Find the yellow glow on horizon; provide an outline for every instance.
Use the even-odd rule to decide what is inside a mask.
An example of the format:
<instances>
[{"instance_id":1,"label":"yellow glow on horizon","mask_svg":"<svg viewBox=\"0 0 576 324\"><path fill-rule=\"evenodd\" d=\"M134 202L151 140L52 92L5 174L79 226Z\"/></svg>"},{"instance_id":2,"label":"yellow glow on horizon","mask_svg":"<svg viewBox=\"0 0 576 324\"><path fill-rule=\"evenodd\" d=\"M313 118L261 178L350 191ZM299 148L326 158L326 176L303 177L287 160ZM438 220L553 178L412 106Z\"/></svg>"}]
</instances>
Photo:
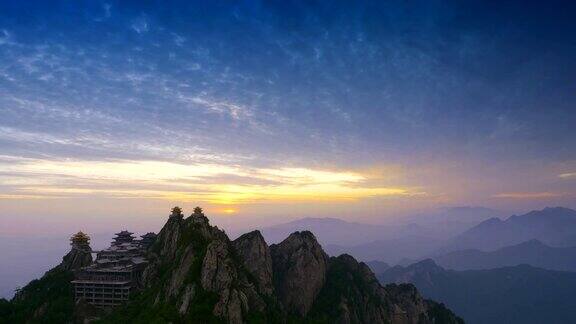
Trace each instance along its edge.
<instances>
[{"instance_id":1,"label":"yellow glow on horizon","mask_svg":"<svg viewBox=\"0 0 576 324\"><path fill-rule=\"evenodd\" d=\"M368 176L360 173L344 170L323 170L304 168L260 168L213 164L201 164L197 163L185 164L155 161L116 161L112 162L28 160L24 162L7 165L7 171L15 174L26 175L16 182L17 192L0 193L4 196L60 198L100 196L115 198L144 198L188 202L206 202L218 205L229 205L255 203L334 201L353 201L369 197L388 196L410 196L425 195L425 193L413 188L368 184ZM230 207L221 211L230 214L234 213L235 209Z\"/></svg>"}]
</instances>

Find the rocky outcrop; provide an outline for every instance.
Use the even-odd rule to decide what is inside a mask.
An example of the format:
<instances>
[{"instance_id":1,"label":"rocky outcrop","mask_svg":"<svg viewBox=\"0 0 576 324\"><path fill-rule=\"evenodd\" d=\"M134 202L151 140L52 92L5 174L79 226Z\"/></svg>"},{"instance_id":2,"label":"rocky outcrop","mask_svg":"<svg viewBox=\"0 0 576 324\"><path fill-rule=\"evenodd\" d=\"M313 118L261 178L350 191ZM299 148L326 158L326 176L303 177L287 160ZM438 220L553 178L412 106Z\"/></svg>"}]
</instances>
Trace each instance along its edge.
<instances>
[{"instance_id":1,"label":"rocky outcrop","mask_svg":"<svg viewBox=\"0 0 576 324\"><path fill-rule=\"evenodd\" d=\"M280 243L270 247L272 256L274 276L274 284L277 296L288 312L303 316L307 314L324 284L326 280L326 276L328 257L321 247L312 233L307 231L296 232Z\"/></svg>"},{"instance_id":2,"label":"rocky outcrop","mask_svg":"<svg viewBox=\"0 0 576 324\"><path fill-rule=\"evenodd\" d=\"M91 264L93 260L90 250L74 248L74 246L63 258L62 263L58 266L65 270L74 271Z\"/></svg>"},{"instance_id":3,"label":"rocky outcrop","mask_svg":"<svg viewBox=\"0 0 576 324\"><path fill-rule=\"evenodd\" d=\"M347 255L329 258L310 231L295 232L279 244L268 247L261 234L257 231L246 234L232 242L223 231L210 224L198 207L190 217L184 218L180 210L174 211L148 251L149 263L142 276L140 291L131 301L130 305L102 315L103 322L167 322L202 323L223 322L237 324L251 322L274 323L301 322L308 323L400 323L404 324L457 323L455 316L441 305L423 299L412 285L394 285L382 287L368 267ZM95 316L84 310L81 304L76 305L76 311L66 315L55 305L67 304L70 310L74 309L71 285L72 271L91 262L89 249L73 249L64 259L61 265L49 272L41 279L25 287L15 298L14 305L23 310L23 315L13 313L20 318L48 318L53 322L82 321ZM29 305L26 309L17 305Z\"/></svg>"},{"instance_id":4,"label":"rocky outcrop","mask_svg":"<svg viewBox=\"0 0 576 324\"><path fill-rule=\"evenodd\" d=\"M274 292L273 281L272 259L269 248L262 235L258 230L245 234L233 241L234 248L239 256L242 263L247 270L256 280L259 292L267 296L272 296Z\"/></svg>"},{"instance_id":5,"label":"rocky outcrop","mask_svg":"<svg viewBox=\"0 0 576 324\"><path fill-rule=\"evenodd\" d=\"M199 304L208 306L213 316L234 324L247 322L249 318L259 318L269 322L282 322L289 315L306 321L345 323L438 323L429 312L431 304L421 298L413 286L400 286L382 287L368 266L347 255L334 258L328 257L312 233L307 231L293 233L281 243L268 247L259 231L254 231L246 234L231 242L224 232L210 225L204 214L195 214L187 218L171 217L158 236L157 242L152 246L150 257L152 263L147 270L147 286L157 290L154 305L174 304L182 318L198 318L195 312Z\"/></svg>"},{"instance_id":6,"label":"rocky outcrop","mask_svg":"<svg viewBox=\"0 0 576 324\"><path fill-rule=\"evenodd\" d=\"M381 287L373 274L364 263L358 263L355 259L348 255L342 255L336 258L330 258L328 266L327 281L321 292L310 314L312 318L327 316L335 323L386 323L391 317L391 310L393 305L388 301L388 296L385 290Z\"/></svg>"},{"instance_id":7,"label":"rocky outcrop","mask_svg":"<svg viewBox=\"0 0 576 324\"><path fill-rule=\"evenodd\" d=\"M257 289L258 283L252 280L236 256L236 252L231 242L224 232L215 227L209 225L208 219L202 214L194 214L187 218L171 216L167 223L158 236L157 242L152 246L150 256L152 263L145 271L145 285L149 287L159 286L155 301L156 306L168 303L176 303L180 316L193 318L194 309L200 304L206 304L212 308L212 314L217 318L223 318L229 323L243 323L246 316L251 312L265 312L266 304ZM168 279L158 280L160 276Z\"/></svg>"},{"instance_id":8,"label":"rocky outcrop","mask_svg":"<svg viewBox=\"0 0 576 324\"><path fill-rule=\"evenodd\" d=\"M215 240L208 245L201 272L201 284L203 289L217 293L220 297L214 309L214 314L219 317L227 318L229 323L242 323L242 314L246 312L249 308L247 295L241 290L234 287L234 283L239 281L239 276L237 267L230 256L230 252L226 242Z\"/></svg>"},{"instance_id":9,"label":"rocky outcrop","mask_svg":"<svg viewBox=\"0 0 576 324\"><path fill-rule=\"evenodd\" d=\"M459 319L442 305L425 300L420 296L413 285L391 285L382 287L373 273L366 264L357 262L354 258L348 255L335 256L329 259L326 283L322 289L309 315L310 318L319 320L328 318L331 323L403 323L410 324L459 323Z\"/></svg>"}]
</instances>

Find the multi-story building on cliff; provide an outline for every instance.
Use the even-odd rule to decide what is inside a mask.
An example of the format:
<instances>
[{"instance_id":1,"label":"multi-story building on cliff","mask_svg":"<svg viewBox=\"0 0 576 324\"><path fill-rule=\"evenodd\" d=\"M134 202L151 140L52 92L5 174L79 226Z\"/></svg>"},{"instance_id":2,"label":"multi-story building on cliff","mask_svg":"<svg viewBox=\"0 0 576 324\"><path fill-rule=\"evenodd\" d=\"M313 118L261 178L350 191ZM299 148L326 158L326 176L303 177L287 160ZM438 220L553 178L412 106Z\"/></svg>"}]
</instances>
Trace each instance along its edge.
<instances>
[{"instance_id":1,"label":"multi-story building on cliff","mask_svg":"<svg viewBox=\"0 0 576 324\"><path fill-rule=\"evenodd\" d=\"M143 235L141 240L135 240L133 233L126 231L122 231L115 234L116 236L107 249L97 252L96 260L90 265L81 269L75 273L75 277L72 283L74 287L75 300L77 301L82 299L88 303L98 307L111 307L119 305L127 301L132 291L138 287L142 273L147 263L145 256L146 249L152 244L156 237L156 234L150 233ZM82 236L80 240L86 240Z\"/></svg>"}]
</instances>

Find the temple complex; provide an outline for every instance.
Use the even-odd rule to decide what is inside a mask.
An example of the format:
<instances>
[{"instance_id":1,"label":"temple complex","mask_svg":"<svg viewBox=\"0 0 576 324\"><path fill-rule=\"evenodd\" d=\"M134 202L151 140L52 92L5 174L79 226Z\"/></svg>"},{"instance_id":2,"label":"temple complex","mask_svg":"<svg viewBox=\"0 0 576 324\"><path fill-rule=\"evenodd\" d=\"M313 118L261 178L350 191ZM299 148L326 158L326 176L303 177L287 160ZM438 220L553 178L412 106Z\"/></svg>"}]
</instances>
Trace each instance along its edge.
<instances>
[{"instance_id":1,"label":"temple complex","mask_svg":"<svg viewBox=\"0 0 576 324\"><path fill-rule=\"evenodd\" d=\"M111 243L112 246L118 246L127 243L131 243L133 242L135 237L133 235L134 233L124 230L120 232L115 234L116 236L112 242Z\"/></svg>"},{"instance_id":2,"label":"temple complex","mask_svg":"<svg viewBox=\"0 0 576 324\"><path fill-rule=\"evenodd\" d=\"M136 240L132 233L125 230L115 234L116 235L108 248L98 252L96 259L92 264L77 271L72 282L76 301L83 299L88 303L98 307L111 307L120 305L128 300L131 293L134 289L138 288L143 270L148 262L145 257L146 250L156 240L156 234L150 233L143 235L141 240ZM82 247L87 237L84 233L80 232L71 238L72 245Z\"/></svg>"},{"instance_id":3,"label":"temple complex","mask_svg":"<svg viewBox=\"0 0 576 324\"><path fill-rule=\"evenodd\" d=\"M152 232L150 232L143 235L141 237L140 244L142 248L147 249L154 243L158 235Z\"/></svg>"}]
</instances>

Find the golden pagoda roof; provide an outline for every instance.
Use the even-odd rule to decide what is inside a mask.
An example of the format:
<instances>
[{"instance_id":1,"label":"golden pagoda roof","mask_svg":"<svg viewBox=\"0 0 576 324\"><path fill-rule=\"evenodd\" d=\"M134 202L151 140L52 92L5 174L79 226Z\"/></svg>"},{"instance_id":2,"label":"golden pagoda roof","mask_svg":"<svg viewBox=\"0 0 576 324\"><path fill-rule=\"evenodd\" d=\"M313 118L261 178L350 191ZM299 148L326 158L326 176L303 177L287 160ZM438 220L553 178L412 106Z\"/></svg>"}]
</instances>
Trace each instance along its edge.
<instances>
[{"instance_id":1,"label":"golden pagoda roof","mask_svg":"<svg viewBox=\"0 0 576 324\"><path fill-rule=\"evenodd\" d=\"M90 237L86 234L81 231L79 231L70 238L70 241L77 242L88 242L90 239Z\"/></svg>"}]
</instances>

